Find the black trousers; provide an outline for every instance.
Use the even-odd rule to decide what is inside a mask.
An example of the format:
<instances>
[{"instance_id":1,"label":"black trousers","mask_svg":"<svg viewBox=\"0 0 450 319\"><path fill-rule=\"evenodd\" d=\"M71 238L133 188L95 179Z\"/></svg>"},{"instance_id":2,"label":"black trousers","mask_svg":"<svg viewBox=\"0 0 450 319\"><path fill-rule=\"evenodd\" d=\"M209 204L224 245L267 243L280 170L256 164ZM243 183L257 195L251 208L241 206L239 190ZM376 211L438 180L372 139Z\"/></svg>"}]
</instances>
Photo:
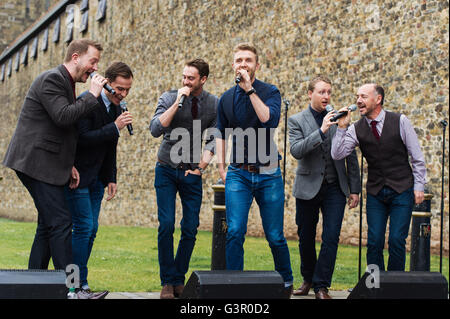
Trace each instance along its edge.
<instances>
[{"instance_id":1,"label":"black trousers","mask_svg":"<svg viewBox=\"0 0 450 319\"><path fill-rule=\"evenodd\" d=\"M51 257L56 270L57 269L65 270L67 265L72 263L72 223L70 211L68 209L64 194L64 186L58 186L45 183L32 178L27 175L17 171L15 172L32 197L38 212L38 219L36 232L30 255L28 269L48 269L49 262Z\"/></svg>"},{"instance_id":2,"label":"black trousers","mask_svg":"<svg viewBox=\"0 0 450 319\"><path fill-rule=\"evenodd\" d=\"M299 244L299 248L301 259L301 273L305 282L312 283L315 293L321 288L330 288L336 259L341 228L346 204L346 198L337 183L328 184L324 183L316 196L310 200L306 200L296 199L296 222L298 226ZM319 209L322 213L322 242L320 250L319 257L317 257L315 245L316 229L319 218Z\"/></svg>"}]
</instances>

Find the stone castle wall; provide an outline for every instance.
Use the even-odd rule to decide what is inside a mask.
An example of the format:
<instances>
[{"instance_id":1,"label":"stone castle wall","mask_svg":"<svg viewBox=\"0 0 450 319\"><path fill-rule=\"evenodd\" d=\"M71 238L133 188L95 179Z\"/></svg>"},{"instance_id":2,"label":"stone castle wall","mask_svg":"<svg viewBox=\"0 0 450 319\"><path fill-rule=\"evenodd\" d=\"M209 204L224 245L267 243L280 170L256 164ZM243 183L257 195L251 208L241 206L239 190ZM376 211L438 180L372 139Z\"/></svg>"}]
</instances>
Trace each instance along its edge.
<instances>
[{"instance_id":1,"label":"stone castle wall","mask_svg":"<svg viewBox=\"0 0 450 319\"><path fill-rule=\"evenodd\" d=\"M24 1L10 0L2 0L0 6L0 52L2 51L15 40L18 35L25 31L24 28L30 25L35 21L51 7L54 4L59 0L28 0Z\"/></svg>"},{"instance_id":2,"label":"stone castle wall","mask_svg":"<svg viewBox=\"0 0 450 319\"><path fill-rule=\"evenodd\" d=\"M406 114L415 127L426 159L429 191L434 195L432 202L432 248L439 247L442 132L439 122L449 115L448 49L449 19L448 1L431 0L397 1L360 1L356 0L320 2L306 0L250 1L137 0L133 1L108 0L105 20L98 22L95 18L98 2L91 0L87 33L79 33L81 18L79 10L80 0L75 3L74 38L88 37L101 41L104 47L99 70L105 70L108 64L115 60L122 60L131 66L135 75L132 91L127 99L130 110L134 117L135 136L122 133L118 148L118 193L113 201L103 203L100 223L158 227L154 186L154 168L160 140L152 137L148 129L159 96L166 90L180 87L182 69L186 60L199 56L210 63L211 73L205 89L219 96L234 84L231 66L233 47L240 42L253 42L260 49L261 69L256 75L261 80L275 84L282 93L282 97L291 101L288 117L308 106L307 84L310 79L320 73L328 75L334 81L332 103L337 108L354 103L357 87L366 82L378 82L386 88L385 108ZM54 21L50 23L49 43L47 51L38 50L37 58L30 60L0 82L0 99L3 103L3 110L0 114L0 156L2 160L14 130L24 97L33 79L40 73L62 62L67 44L64 40L66 12L61 17L61 39L57 44L51 41ZM27 220L37 218L33 202L12 171L0 166L0 215ZM285 234L290 238L297 238L295 219L295 202L292 191L296 162L287 151L286 173ZM219 177L215 163L211 163L204 176L204 190L200 229L212 230L212 208L213 192L211 187ZM359 207L346 212L341 235L341 243L358 244ZM249 216L248 235L263 236L259 213L254 203ZM284 151L284 114L283 110L277 137L280 154ZM448 192L444 208L446 213L444 238L448 238ZM448 159L445 165L445 184L448 191ZM180 218L181 204L177 199L177 222ZM88 86L78 84L76 93L81 93ZM363 223L363 244L366 237L365 213ZM42 38L42 32L39 36L39 46ZM448 252L448 242L444 246Z\"/></svg>"}]
</instances>

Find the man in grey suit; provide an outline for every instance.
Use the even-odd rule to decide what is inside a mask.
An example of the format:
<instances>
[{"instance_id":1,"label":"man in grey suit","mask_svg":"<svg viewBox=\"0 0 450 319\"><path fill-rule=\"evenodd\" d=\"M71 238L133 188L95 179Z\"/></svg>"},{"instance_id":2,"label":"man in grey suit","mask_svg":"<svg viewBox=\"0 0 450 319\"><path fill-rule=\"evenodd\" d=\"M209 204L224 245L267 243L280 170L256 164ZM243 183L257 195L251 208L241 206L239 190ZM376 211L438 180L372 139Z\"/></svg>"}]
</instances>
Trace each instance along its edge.
<instances>
[{"instance_id":1,"label":"man in grey suit","mask_svg":"<svg viewBox=\"0 0 450 319\"><path fill-rule=\"evenodd\" d=\"M349 208L355 208L359 203L360 183L359 167L355 151L345 159L336 161L331 158L331 142L336 130L336 122L330 121L335 112L327 113L326 108L330 101L331 95L331 82L326 76L319 76L310 81L308 88L308 95L310 99L310 104L307 109L290 117L288 121L290 148L290 152L298 161L293 192L296 199L296 222L298 227L299 245L301 260L301 273L304 281L301 287L294 291L294 295L307 295L310 289L314 289L316 299L329 299L328 289L331 285L331 281L335 263L341 228L347 197L349 198ZM315 247L316 228L319 218L319 208L322 213L323 224L322 231L322 243L318 259Z\"/></svg>"},{"instance_id":2,"label":"man in grey suit","mask_svg":"<svg viewBox=\"0 0 450 319\"><path fill-rule=\"evenodd\" d=\"M78 172L73 168L77 141L76 121L99 106L97 98L107 80L96 73L91 80L89 93L76 101L75 82L86 82L90 74L97 70L102 46L97 42L86 39L72 41L68 47L64 63L39 75L33 82L28 92L19 115L18 122L2 164L14 170L32 197L38 212L38 224L28 263L29 269L47 269L51 257L56 269L66 269L67 265L72 263L71 244L71 232L72 228L71 215L66 205L64 194L64 186L71 180L72 185L77 185L79 178Z\"/></svg>"}]
</instances>

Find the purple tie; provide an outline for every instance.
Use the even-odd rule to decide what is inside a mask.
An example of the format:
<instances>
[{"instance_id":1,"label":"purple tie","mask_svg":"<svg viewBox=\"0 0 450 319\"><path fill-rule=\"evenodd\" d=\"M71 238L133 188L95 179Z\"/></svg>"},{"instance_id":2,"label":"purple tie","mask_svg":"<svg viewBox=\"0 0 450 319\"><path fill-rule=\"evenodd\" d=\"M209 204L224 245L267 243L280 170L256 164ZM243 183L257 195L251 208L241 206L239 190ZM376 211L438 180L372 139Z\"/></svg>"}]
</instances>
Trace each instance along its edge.
<instances>
[{"instance_id":1,"label":"purple tie","mask_svg":"<svg viewBox=\"0 0 450 319\"><path fill-rule=\"evenodd\" d=\"M374 120L370 123L371 125L372 131L376 139L379 140L380 138L379 134L377 130L376 126L378 122Z\"/></svg>"},{"instance_id":2,"label":"purple tie","mask_svg":"<svg viewBox=\"0 0 450 319\"><path fill-rule=\"evenodd\" d=\"M198 99L195 97L193 97L191 102L192 104L191 108L192 118L195 119L197 117L198 113Z\"/></svg>"}]
</instances>

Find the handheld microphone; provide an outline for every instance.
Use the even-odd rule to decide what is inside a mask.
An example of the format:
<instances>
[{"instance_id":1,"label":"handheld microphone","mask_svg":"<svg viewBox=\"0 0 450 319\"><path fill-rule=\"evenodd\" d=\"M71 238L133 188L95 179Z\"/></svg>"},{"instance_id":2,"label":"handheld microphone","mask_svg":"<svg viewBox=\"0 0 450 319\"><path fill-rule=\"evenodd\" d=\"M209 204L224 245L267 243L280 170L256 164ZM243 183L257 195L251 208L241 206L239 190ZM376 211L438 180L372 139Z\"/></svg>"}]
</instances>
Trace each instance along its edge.
<instances>
[{"instance_id":1,"label":"handheld microphone","mask_svg":"<svg viewBox=\"0 0 450 319\"><path fill-rule=\"evenodd\" d=\"M181 108L185 100L186 96L186 95L183 94L180 99L178 106L180 108Z\"/></svg>"},{"instance_id":2,"label":"handheld microphone","mask_svg":"<svg viewBox=\"0 0 450 319\"><path fill-rule=\"evenodd\" d=\"M120 107L122 110L122 112L128 111L127 106L127 102L123 101L120 102ZM133 135L134 134L132 124L127 124L127 128L130 135Z\"/></svg>"},{"instance_id":3,"label":"handheld microphone","mask_svg":"<svg viewBox=\"0 0 450 319\"><path fill-rule=\"evenodd\" d=\"M107 83L106 84L105 82L104 87L109 93L114 94L116 93L114 89ZM93 72L89 75L91 79L92 77L93 79L93 77L96 73L97 72Z\"/></svg>"},{"instance_id":4,"label":"handheld microphone","mask_svg":"<svg viewBox=\"0 0 450 319\"><path fill-rule=\"evenodd\" d=\"M337 121L340 118L348 114L348 112L356 111L357 107L354 103L347 108L347 111L340 112L331 118L330 121L333 122Z\"/></svg>"},{"instance_id":5,"label":"handheld microphone","mask_svg":"<svg viewBox=\"0 0 450 319\"><path fill-rule=\"evenodd\" d=\"M241 82L241 74L238 74L235 79L235 83L238 84Z\"/></svg>"},{"instance_id":6,"label":"handheld microphone","mask_svg":"<svg viewBox=\"0 0 450 319\"><path fill-rule=\"evenodd\" d=\"M334 107L332 105L328 104L325 109L327 112L328 113L332 112L334 109Z\"/></svg>"}]
</instances>

